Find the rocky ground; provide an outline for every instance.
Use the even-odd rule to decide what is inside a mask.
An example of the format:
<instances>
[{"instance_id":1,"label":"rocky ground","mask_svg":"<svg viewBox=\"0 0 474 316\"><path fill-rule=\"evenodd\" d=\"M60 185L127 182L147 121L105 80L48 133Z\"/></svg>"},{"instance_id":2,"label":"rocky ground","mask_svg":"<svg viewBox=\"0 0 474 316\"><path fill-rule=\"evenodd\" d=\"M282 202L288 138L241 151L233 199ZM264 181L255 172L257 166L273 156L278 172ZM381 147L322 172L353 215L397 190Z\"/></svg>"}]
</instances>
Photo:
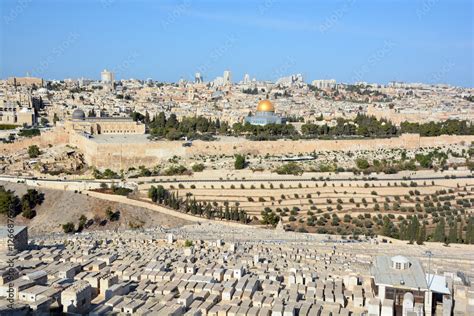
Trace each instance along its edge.
<instances>
[{"instance_id":1,"label":"rocky ground","mask_svg":"<svg viewBox=\"0 0 474 316\"><path fill-rule=\"evenodd\" d=\"M94 219L94 223L85 230L124 229L128 229L132 226L143 226L145 228L159 226L170 228L179 227L191 223L183 219L173 217L156 212L147 209L95 198L83 194L66 191L47 189L37 189L45 194L45 201L35 209L37 214L33 219L29 220L19 215L15 219L17 225L28 225L30 235L35 235L45 233L58 232L62 231L62 224L68 222L72 222L77 226L80 216L84 215L89 219ZM19 184L0 182L7 189L15 191L17 195L21 197L26 191L28 187L24 184ZM107 221L106 210L109 208L114 212L120 212L120 216L119 220L113 222ZM4 225L8 219L4 216L0 216L0 223Z\"/></svg>"}]
</instances>

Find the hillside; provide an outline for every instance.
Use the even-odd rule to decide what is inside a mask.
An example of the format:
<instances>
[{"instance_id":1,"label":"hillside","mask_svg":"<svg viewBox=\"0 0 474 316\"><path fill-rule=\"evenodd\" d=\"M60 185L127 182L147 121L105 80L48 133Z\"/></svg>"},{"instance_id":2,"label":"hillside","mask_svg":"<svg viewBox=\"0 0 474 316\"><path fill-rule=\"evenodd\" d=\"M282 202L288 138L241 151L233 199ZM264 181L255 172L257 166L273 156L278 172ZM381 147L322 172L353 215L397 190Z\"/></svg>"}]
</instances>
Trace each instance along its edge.
<instances>
[{"instance_id":1,"label":"hillside","mask_svg":"<svg viewBox=\"0 0 474 316\"><path fill-rule=\"evenodd\" d=\"M85 194L56 190L35 188L46 195L44 202L35 209L37 214L33 219L29 220L22 217L21 214L16 217L15 222L18 225L27 225L29 228L30 235L44 233L59 232L63 231L61 225L67 222L72 222L77 226L80 216L84 215L89 219L94 219L94 223L85 230L122 229L129 229L130 225L139 226L143 225L144 228L159 226L167 227L178 227L191 223L183 219L161 214L144 208L136 207L111 201L107 201L91 197ZM5 188L14 191L19 196L23 195L29 187L24 184L19 184L0 182ZM106 211L109 207L114 212L120 211L120 219L114 222L106 221ZM7 220L6 216L0 216L0 224L6 224Z\"/></svg>"}]
</instances>

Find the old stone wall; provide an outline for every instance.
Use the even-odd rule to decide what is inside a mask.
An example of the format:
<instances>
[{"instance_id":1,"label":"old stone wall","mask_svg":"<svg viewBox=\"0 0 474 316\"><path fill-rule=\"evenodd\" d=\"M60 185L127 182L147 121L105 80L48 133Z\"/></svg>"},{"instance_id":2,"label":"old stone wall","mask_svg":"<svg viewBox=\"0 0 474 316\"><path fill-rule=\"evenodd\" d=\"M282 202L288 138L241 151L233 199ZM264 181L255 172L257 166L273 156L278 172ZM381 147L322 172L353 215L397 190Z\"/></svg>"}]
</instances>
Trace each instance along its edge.
<instances>
[{"instance_id":1,"label":"old stone wall","mask_svg":"<svg viewBox=\"0 0 474 316\"><path fill-rule=\"evenodd\" d=\"M237 153L256 155L295 155L321 151L346 151L400 148L410 149L457 144L463 142L467 144L474 141L474 136L450 136L446 135L437 137L421 137L416 134L407 134L399 137L388 139L335 140L265 141L251 141L247 140L210 142L195 141L191 147L183 147L181 142L160 141L130 144L98 144L83 137L75 145L83 150L88 163L99 168L126 169L143 165L149 167L166 161L176 155L185 158L198 155L233 155Z\"/></svg>"},{"instance_id":2,"label":"old stone wall","mask_svg":"<svg viewBox=\"0 0 474 316\"><path fill-rule=\"evenodd\" d=\"M28 147L32 145L36 145L42 148L49 147L47 146L52 145L67 144L69 141L69 136L64 129L60 128L50 131L44 132L39 136L29 138L25 138L19 141L9 144L0 143L0 154L6 155Z\"/></svg>"},{"instance_id":3,"label":"old stone wall","mask_svg":"<svg viewBox=\"0 0 474 316\"><path fill-rule=\"evenodd\" d=\"M49 145L68 144L79 149L84 154L85 160L89 165L101 168L110 168L115 170L126 169L143 165L149 167L166 161L174 156L187 158L199 155L233 155L237 153L256 155L295 155L321 151L345 151L368 150L400 148L409 149L457 144L463 143L468 144L474 142L474 136L453 136L445 135L437 137L421 137L417 134L405 134L401 136L387 139L328 140L304 140L292 141L288 140L268 141L253 141L235 138L225 138L219 141L210 142L196 141L189 147L183 147L181 141L149 141L141 139L134 143L99 143L93 139L89 139L77 133L69 133L64 129L58 128L53 131L44 133L41 136L23 140L12 144L0 144L0 153L5 154L20 150L34 144L44 148Z\"/></svg>"}]
</instances>

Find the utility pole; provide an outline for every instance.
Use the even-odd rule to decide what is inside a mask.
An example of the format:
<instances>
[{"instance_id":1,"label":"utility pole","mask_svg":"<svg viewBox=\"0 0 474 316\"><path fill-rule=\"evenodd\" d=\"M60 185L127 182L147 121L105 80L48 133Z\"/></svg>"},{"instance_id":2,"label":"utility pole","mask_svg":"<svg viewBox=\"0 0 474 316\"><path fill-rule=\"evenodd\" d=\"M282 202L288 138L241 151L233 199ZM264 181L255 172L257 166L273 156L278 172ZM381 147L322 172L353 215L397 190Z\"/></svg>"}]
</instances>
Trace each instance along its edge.
<instances>
[{"instance_id":1,"label":"utility pole","mask_svg":"<svg viewBox=\"0 0 474 316\"><path fill-rule=\"evenodd\" d=\"M429 278L428 287L429 289L431 286L431 284L434 278L434 276L431 276L431 269L430 271L431 263L431 258L433 255L433 254L430 250L426 250L428 251L425 251L425 255L428 256L428 275L430 279Z\"/></svg>"}]
</instances>

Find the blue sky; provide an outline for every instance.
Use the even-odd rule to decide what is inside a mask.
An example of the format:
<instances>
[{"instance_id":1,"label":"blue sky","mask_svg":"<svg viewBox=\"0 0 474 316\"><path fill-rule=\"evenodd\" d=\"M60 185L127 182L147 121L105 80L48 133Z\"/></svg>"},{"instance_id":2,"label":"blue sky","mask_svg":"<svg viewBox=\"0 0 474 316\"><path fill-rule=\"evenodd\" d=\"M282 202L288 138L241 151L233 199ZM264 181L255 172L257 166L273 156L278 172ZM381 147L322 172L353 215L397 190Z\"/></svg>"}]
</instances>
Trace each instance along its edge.
<instances>
[{"instance_id":1,"label":"blue sky","mask_svg":"<svg viewBox=\"0 0 474 316\"><path fill-rule=\"evenodd\" d=\"M196 71L200 71L206 79L211 79L228 69L232 71L234 81L240 81L247 72L253 78L271 80L294 73L302 73L308 82L314 79L334 78L339 82L367 81L384 83L394 80L410 82L445 83L474 87L473 45L474 37L473 1L467 0L345 0L341 1L333 0L254 0L211 0L204 1L190 0L167 1L129 0L1 0L0 5L1 27L0 77L32 75L50 79L76 78L80 77L99 78L101 69L114 69L117 78L136 78L175 82L181 78L192 79Z\"/></svg>"}]
</instances>

